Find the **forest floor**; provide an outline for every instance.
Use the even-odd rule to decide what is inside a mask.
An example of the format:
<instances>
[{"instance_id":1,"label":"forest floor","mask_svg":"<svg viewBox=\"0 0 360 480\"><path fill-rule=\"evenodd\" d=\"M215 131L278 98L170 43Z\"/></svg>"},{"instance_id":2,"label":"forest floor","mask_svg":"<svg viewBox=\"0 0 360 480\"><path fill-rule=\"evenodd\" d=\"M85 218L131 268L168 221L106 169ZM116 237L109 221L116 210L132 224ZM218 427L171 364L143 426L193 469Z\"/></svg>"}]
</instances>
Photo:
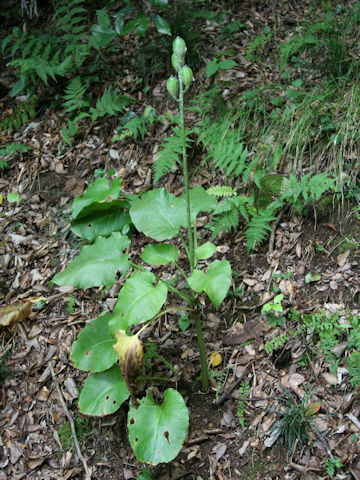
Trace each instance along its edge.
<instances>
[{"instance_id":1,"label":"forest floor","mask_svg":"<svg viewBox=\"0 0 360 480\"><path fill-rule=\"evenodd\" d=\"M360 394L350 385L347 373L347 338L339 336L331 351L338 360L336 375L330 372L328 358L316 342L303 331L293 336L269 354L265 350L266 342L296 329L303 314L315 317L320 324L337 313L339 325L359 315L360 271L360 224L350 205L329 203L314 215L302 216L286 210L274 225L273 237L248 255L242 223L236 232L218 236L216 258L229 260L235 273L229 294L218 311L206 303L203 320L207 353L219 352L220 365L210 365L212 388L204 395L198 382L199 360L195 334L191 328L183 332L179 329L177 315L169 315L152 329L151 338L158 346L158 352L181 371L180 380L170 380L184 395L190 414L190 427L184 447L177 458L169 464L148 468L155 480L301 479L313 480L330 478L329 458L339 459L343 467L334 468L333 478L360 480ZM158 145L164 132L155 130L153 137L135 142L112 143L113 122L97 121L73 147L60 148L63 113L49 107L13 136L34 148L1 174L0 238L1 306L15 305L20 314L15 322L0 328L2 354L1 358L0 479L85 479L83 465L76 455L67 422L69 415L76 424L81 450L95 480L136 479L143 467L135 458L127 439L125 406L109 417L83 419L77 408L77 399L86 375L75 368L69 358L72 344L81 328L101 312L115 305L111 297L121 286L105 294L100 288L84 291L53 286L50 281L75 255L81 243L69 230L72 199L84 192L96 169L113 170L122 178L124 192L138 193L151 184L154 146ZM303 16L308 2L270 2L241 2L232 9L232 20L239 19L247 25L247 34L238 34L240 56L257 32L277 22L280 33ZM307 409L315 428L309 430L309 442L289 450L280 438L276 440L272 430L286 406L286 392L290 392L295 402ZM166 92L166 76L153 80L148 101L163 113L175 108ZM241 89L257 86L269 76L247 62L236 86ZM210 186L222 182L218 175L203 165L192 178L192 185ZM263 314L262 306L278 294L282 294L283 323ZM165 177L164 185L174 194L181 192L182 172L178 170ZM139 256L145 241L145 236L134 234L130 251ZM135 73L130 71L123 85L131 95L136 96ZM248 382L247 400L239 401L239 381ZM164 365L154 363L151 375L168 376ZM206 217L199 221L198 233L207 240ZM7 193L19 193L21 203L8 203ZM12 107L8 93L0 101L4 110ZM197 91L205 82L205 73L197 72ZM42 299L47 300L42 309L35 309ZM12 76L4 68L3 78ZM217 35L210 26L208 35ZM313 412L308 406L316 401ZM155 382L153 390L162 388Z\"/></svg>"}]
</instances>

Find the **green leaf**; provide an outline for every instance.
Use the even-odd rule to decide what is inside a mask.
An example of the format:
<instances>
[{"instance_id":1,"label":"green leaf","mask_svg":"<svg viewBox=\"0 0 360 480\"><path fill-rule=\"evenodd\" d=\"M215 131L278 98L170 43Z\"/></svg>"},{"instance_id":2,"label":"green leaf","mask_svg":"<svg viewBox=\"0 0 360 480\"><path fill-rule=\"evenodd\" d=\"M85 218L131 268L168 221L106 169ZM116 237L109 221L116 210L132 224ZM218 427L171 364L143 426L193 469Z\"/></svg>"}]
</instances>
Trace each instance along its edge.
<instances>
[{"instance_id":1,"label":"green leaf","mask_svg":"<svg viewBox=\"0 0 360 480\"><path fill-rule=\"evenodd\" d=\"M7 195L7 199L9 203L19 203L21 202L21 198L19 194L17 193L13 193L9 192Z\"/></svg>"},{"instance_id":2,"label":"green leaf","mask_svg":"<svg viewBox=\"0 0 360 480\"><path fill-rule=\"evenodd\" d=\"M201 187L195 187L190 190L190 205L191 217L194 221L196 217L200 212L212 212L215 208L217 204L216 197L209 195L206 190ZM183 199L185 203L185 193L178 199ZM186 223L183 224L185 227Z\"/></svg>"},{"instance_id":3,"label":"green leaf","mask_svg":"<svg viewBox=\"0 0 360 480\"><path fill-rule=\"evenodd\" d=\"M140 400L140 405L136 410L132 405L128 414L128 422L129 440L136 457L139 461L149 463L153 465L163 462L168 462L175 458L181 449L186 438L189 422L189 416L187 408L183 398L180 393L173 389L167 389L164 393L164 400L162 405L157 405L149 392L147 392L146 397Z\"/></svg>"},{"instance_id":4,"label":"green leaf","mask_svg":"<svg viewBox=\"0 0 360 480\"><path fill-rule=\"evenodd\" d=\"M215 61L211 61L207 64L206 69L206 73L208 79L210 77L217 72L219 68L219 64Z\"/></svg>"},{"instance_id":5,"label":"green leaf","mask_svg":"<svg viewBox=\"0 0 360 480\"><path fill-rule=\"evenodd\" d=\"M158 14L153 14L151 17L154 23L156 30L160 33L168 35L171 35L171 28L166 20Z\"/></svg>"},{"instance_id":6,"label":"green leaf","mask_svg":"<svg viewBox=\"0 0 360 480\"><path fill-rule=\"evenodd\" d=\"M141 258L148 264L157 266L160 265L164 265L168 263L173 263L176 261L179 251L174 245L168 244L157 244L159 245L148 244L144 249L143 254L142 252Z\"/></svg>"},{"instance_id":7,"label":"green leaf","mask_svg":"<svg viewBox=\"0 0 360 480\"><path fill-rule=\"evenodd\" d=\"M73 344L70 357L77 369L84 370L89 370L94 373L106 370L113 366L117 359L117 355L113 347L116 342L115 338L109 331L108 323L113 315L109 313L103 313L96 319L86 325L82 330Z\"/></svg>"},{"instance_id":8,"label":"green leaf","mask_svg":"<svg viewBox=\"0 0 360 480\"><path fill-rule=\"evenodd\" d=\"M119 366L116 365L111 368L103 372L90 374L84 385L79 398L79 408L81 412L86 415L100 416L110 414L116 411L129 396L129 393L124 379Z\"/></svg>"},{"instance_id":9,"label":"green leaf","mask_svg":"<svg viewBox=\"0 0 360 480\"><path fill-rule=\"evenodd\" d=\"M142 323L149 320L157 314L166 301L167 293L167 286L162 281L155 285L156 276L150 272L142 272L138 273L133 273L126 281L120 291L118 297L118 301L115 308L114 317L109 323L111 330L126 330L130 325Z\"/></svg>"},{"instance_id":10,"label":"green leaf","mask_svg":"<svg viewBox=\"0 0 360 480\"><path fill-rule=\"evenodd\" d=\"M218 307L225 297L230 287L231 279L231 270L230 263L226 260L221 261L216 260L210 264L208 268L208 273L196 269L192 273L188 280L190 287L198 293L205 291L214 305Z\"/></svg>"},{"instance_id":11,"label":"green leaf","mask_svg":"<svg viewBox=\"0 0 360 480\"><path fill-rule=\"evenodd\" d=\"M184 198L177 198L173 195L169 193L163 188L159 188L145 193L142 198L135 201L131 204L130 211L130 216L137 230L158 241L162 241L174 237L178 232L181 226L186 225L186 207Z\"/></svg>"},{"instance_id":12,"label":"green leaf","mask_svg":"<svg viewBox=\"0 0 360 480\"><path fill-rule=\"evenodd\" d=\"M60 286L69 285L84 289L102 285L110 287L114 282L117 271L124 273L129 269L129 263L128 256L122 253L129 245L129 240L127 236L122 235L118 232L114 232L109 238L98 237L93 245L83 247L79 254L66 268L63 272L55 275L53 282Z\"/></svg>"},{"instance_id":13,"label":"green leaf","mask_svg":"<svg viewBox=\"0 0 360 480\"><path fill-rule=\"evenodd\" d=\"M201 259L201 260L210 258L216 250L216 246L211 242L207 242L195 249L195 254L197 258L197 259Z\"/></svg>"},{"instance_id":14,"label":"green leaf","mask_svg":"<svg viewBox=\"0 0 360 480\"><path fill-rule=\"evenodd\" d=\"M235 61L231 60L222 60L218 65L221 70L230 69L237 65Z\"/></svg>"},{"instance_id":15,"label":"green leaf","mask_svg":"<svg viewBox=\"0 0 360 480\"><path fill-rule=\"evenodd\" d=\"M311 271L307 273L305 277L305 283L309 283L316 282L320 280L321 280L321 274L315 271Z\"/></svg>"},{"instance_id":16,"label":"green leaf","mask_svg":"<svg viewBox=\"0 0 360 480\"><path fill-rule=\"evenodd\" d=\"M77 218L84 208L96 202L99 203L112 201L113 199L117 199L122 189L121 184L123 179L119 178L115 178L111 186L109 180L106 178L99 178L90 185L84 195L75 199L73 204L72 211L72 215L73 219Z\"/></svg>"},{"instance_id":17,"label":"green leaf","mask_svg":"<svg viewBox=\"0 0 360 480\"><path fill-rule=\"evenodd\" d=\"M104 25L93 25L91 29L92 34L96 39L96 40L101 46L105 46L109 44L116 37L116 33L115 30L110 27L108 27Z\"/></svg>"},{"instance_id":18,"label":"green leaf","mask_svg":"<svg viewBox=\"0 0 360 480\"><path fill-rule=\"evenodd\" d=\"M71 230L73 233L90 242L94 241L97 236L106 236L113 232L118 231L125 234L129 231L131 220L127 210L128 202L121 200L114 200L111 202L105 202L103 203L95 202L82 209L80 213L71 225Z\"/></svg>"},{"instance_id":19,"label":"green leaf","mask_svg":"<svg viewBox=\"0 0 360 480\"><path fill-rule=\"evenodd\" d=\"M148 0L151 5L157 7L167 7L168 5L168 0Z\"/></svg>"},{"instance_id":20,"label":"green leaf","mask_svg":"<svg viewBox=\"0 0 360 480\"><path fill-rule=\"evenodd\" d=\"M141 12L143 11L139 12L135 19L137 22L137 24L135 28L136 32L141 35L145 35L146 32L149 24L147 15L143 12Z\"/></svg>"}]
</instances>

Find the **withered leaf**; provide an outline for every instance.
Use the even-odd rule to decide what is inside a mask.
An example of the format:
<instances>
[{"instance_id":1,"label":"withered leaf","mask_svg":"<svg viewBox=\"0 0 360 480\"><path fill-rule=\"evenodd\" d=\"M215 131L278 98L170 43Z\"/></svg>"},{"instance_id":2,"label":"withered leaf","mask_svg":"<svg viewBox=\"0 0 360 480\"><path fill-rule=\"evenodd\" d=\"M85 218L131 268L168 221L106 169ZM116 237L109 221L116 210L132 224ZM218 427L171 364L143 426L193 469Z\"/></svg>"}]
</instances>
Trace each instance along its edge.
<instances>
[{"instance_id":1,"label":"withered leaf","mask_svg":"<svg viewBox=\"0 0 360 480\"><path fill-rule=\"evenodd\" d=\"M0 326L6 327L13 323L21 321L28 317L31 311L31 303L27 302L17 302L12 304L5 306L0 307Z\"/></svg>"},{"instance_id":2,"label":"withered leaf","mask_svg":"<svg viewBox=\"0 0 360 480\"><path fill-rule=\"evenodd\" d=\"M115 334L117 341L113 348L119 356L119 360L121 371L126 383L128 389L132 398L133 404L137 405L137 402L135 398L136 392L136 377L140 374L144 361L144 357L143 344L138 335L128 336L124 330L116 330Z\"/></svg>"}]
</instances>

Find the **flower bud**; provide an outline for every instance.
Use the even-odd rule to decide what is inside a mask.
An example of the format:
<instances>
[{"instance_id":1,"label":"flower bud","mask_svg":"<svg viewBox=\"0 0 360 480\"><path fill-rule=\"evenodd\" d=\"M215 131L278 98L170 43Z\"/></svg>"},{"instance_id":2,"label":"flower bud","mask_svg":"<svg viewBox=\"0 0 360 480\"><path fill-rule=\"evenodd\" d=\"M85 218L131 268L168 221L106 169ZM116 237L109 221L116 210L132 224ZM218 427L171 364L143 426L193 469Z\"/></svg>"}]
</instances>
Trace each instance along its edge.
<instances>
[{"instance_id":1,"label":"flower bud","mask_svg":"<svg viewBox=\"0 0 360 480\"><path fill-rule=\"evenodd\" d=\"M174 52L171 57L171 60L173 68L178 72L184 64L184 63L183 59L181 62L179 59Z\"/></svg>"},{"instance_id":2,"label":"flower bud","mask_svg":"<svg viewBox=\"0 0 360 480\"><path fill-rule=\"evenodd\" d=\"M193 79L193 74L191 68L186 65L180 70L180 77L186 89L188 89Z\"/></svg>"},{"instance_id":3,"label":"flower bud","mask_svg":"<svg viewBox=\"0 0 360 480\"><path fill-rule=\"evenodd\" d=\"M181 63L181 61L183 62L185 58L185 54L187 49L186 44L184 40L178 36L177 36L174 41L173 44L173 51L174 53L178 58Z\"/></svg>"},{"instance_id":4,"label":"flower bud","mask_svg":"<svg viewBox=\"0 0 360 480\"><path fill-rule=\"evenodd\" d=\"M170 76L167 82L167 90L170 95L176 100L178 100L178 94L179 86L178 81L174 76Z\"/></svg>"}]
</instances>

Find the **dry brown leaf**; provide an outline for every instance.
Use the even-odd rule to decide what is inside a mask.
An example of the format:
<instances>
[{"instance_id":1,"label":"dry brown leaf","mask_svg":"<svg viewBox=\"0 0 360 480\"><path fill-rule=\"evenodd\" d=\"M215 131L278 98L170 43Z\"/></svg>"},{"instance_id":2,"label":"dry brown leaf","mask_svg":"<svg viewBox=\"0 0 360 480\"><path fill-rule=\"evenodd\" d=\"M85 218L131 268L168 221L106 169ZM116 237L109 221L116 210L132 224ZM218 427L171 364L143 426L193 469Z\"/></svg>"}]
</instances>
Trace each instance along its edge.
<instances>
[{"instance_id":1,"label":"dry brown leaf","mask_svg":"<svg viewBox=\"0 0 360 480\"><path fill-rule=\"evenodd\" d=\"M350 254L350 250L346 250L346 251L342 253L337 256L337 263L339 267L343 267L347 262L348 258Z\"/></svg>"},{"instance_id":2,"label":"dry brown leaf","mask_svg":"<svg viewBox=\"0 0 360 480\"><path fill-rule=\"evenodd\" d=\"M31 303L27 302L18 302L5 306L0 307L0 326L6 327L12 324L23 320L28 317L31 311Z\"/></svg>"}]
</instances>

